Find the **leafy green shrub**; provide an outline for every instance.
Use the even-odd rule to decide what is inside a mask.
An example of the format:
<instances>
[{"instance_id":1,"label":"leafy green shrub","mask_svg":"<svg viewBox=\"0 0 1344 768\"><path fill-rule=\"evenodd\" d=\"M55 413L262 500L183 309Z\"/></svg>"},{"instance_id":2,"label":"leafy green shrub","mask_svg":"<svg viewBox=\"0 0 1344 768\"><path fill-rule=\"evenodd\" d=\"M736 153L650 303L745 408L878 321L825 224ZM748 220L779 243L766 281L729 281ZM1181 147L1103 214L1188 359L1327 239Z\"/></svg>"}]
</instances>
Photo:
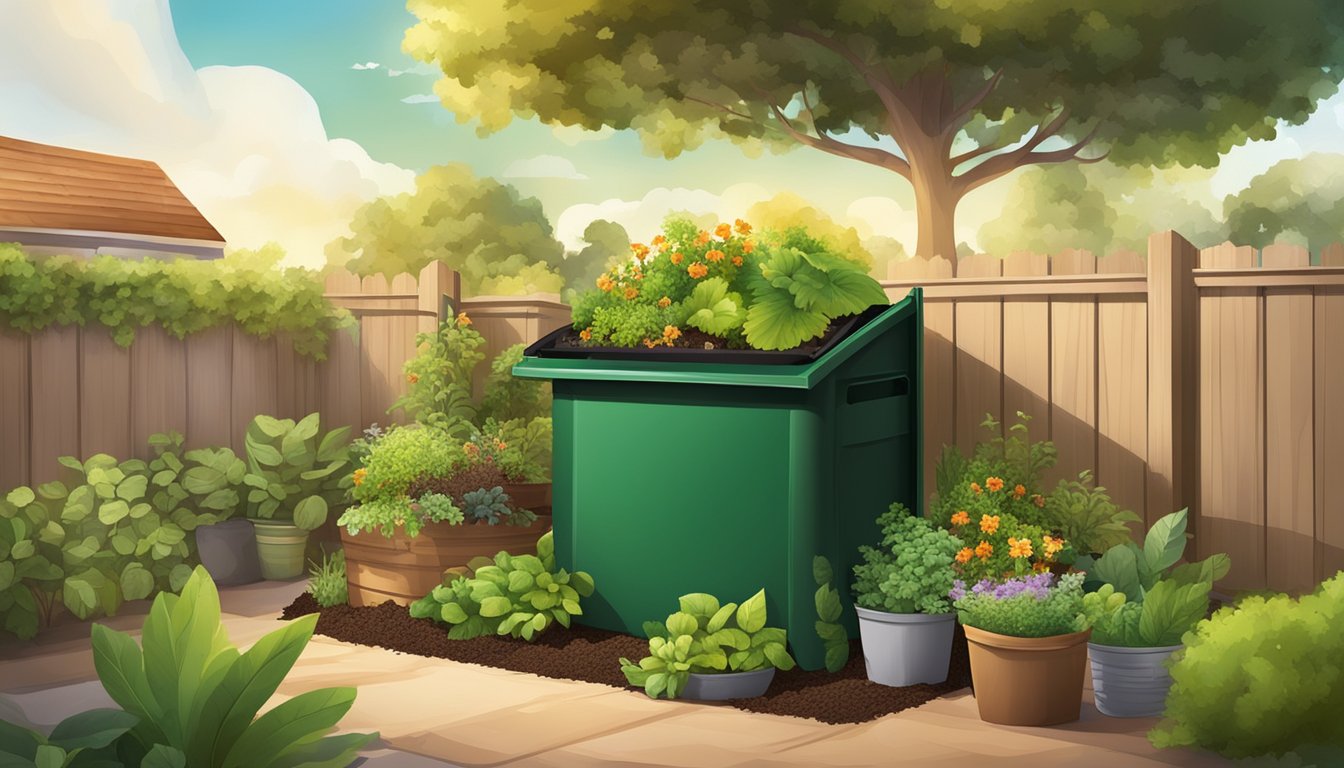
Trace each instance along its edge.
<instances>
[{"instance_id":1,"label":"leafy green shrub","mask_svg":"<svg viewBox=\"0 0 1344 768\"><path fill-rule=\"evenodd\" d=\"M594 586L591 576L581 571L555 570L554 545L551 532L547 532L537 541L537 556L527 555L512 556L500 551L493 560L478 559L471 564L471 576L455 578L451 584L437 587L428 595L409 606L411 615L416 618L429 618L452 625L448 635L450 639L468 639L485 635L508 635L530 641L549 628L553 622L569 628L572 615L582 615L580 599L593 593Z\"/></svg>"},{"instance_id":2,"label":"leafy green shrub","mask_svg":"<svg viewBox=\"0 0 1344 768\"><path fill-rule=\"evenodd\" d=\"M178 338L205 329L232 323L254 337L268 338L281 332L293 340L297 352L320 359L325 357L329 335L352 322L349 313L330 304L324 297L324 283L315 271L278 267L280 253L236 253L219 260L129 260L108 256L87 259L65 256L29 257L16 245L0 244L0 326L29 334L51 326L104 326L119 345L130 346L139 327L156 324Z\"/></svg>"},{"instance_id":3,"label":"leafy green shrub","mask_svg":"<svg viewBox=\"0 0 1344 768\"><path fill-rule=\"evenodd\" d=\"M1100 587L1084 596L1084 613L1093 629L1092 642L1109 645L1135 647L1153 647L1175 645L1207 614L1212 584L1230 569L1230 560L1226 554L1216 554L1200 562L1175 566L1183 554L1186 542L1187 510L1181 510L1157 520L1148 532L1142 549L1130 541L1115 545L1093 564L1090 557L1081 558L1077 566L1088 570L1085 585Z\"/></svg>"},{"instance_id":4,"label":"leafy green shrub","mask_svg":"<svg viewBox=\"0 0 1344 768\"><path fill-rule=\"evenodd\" d=\"M784 629L767 627L765 592L764 588L740 605L733 603L721 605L715 596L702 593L687 594L679 598L680 610L670 615L665 622L646 622L643 627L649 638L650 655L636 663L621 657L622 671L631 685L642 687L652 699L664 694L673 700L685 687L691 673L710 673L727 671L746 672L773 667L784 670L792 669L796 664L786 649L786 633Z\"/></svg>"},{"instance_id":5,"label":"leafy green shrub","mask_svg":"<svg viewBox=\"0 0 1344 768\"><path fill-rule=\"evenodd\" d=\"M120 742L118 752L124 765L136 765L156 744L173 748L192 766L248 766L252 768L281 768L285 766L345 766L351 762L361 748L377 738L377 734L321 735L340 721L357 695L353 688L329 688L298 694L257 717L307 645L318 617L309 614L260 639L242 654L228 641L222 626L218 594L206 570L197 566L179 596L165 593L158 595L141 631L143 650L130 635L95 624L92 629L94 666L110 698L140 720Z\"/></svg>"},{"instance_id":6,"label":"leafy green shrub","mask_svg":"<svg viewBox=\"0 0 1344 768\"><path fill-rule=\"evenodd\" d=\"M952 565L962 542L923 518L913 516L901 503L895 503L877 519L882 532L881 549L863 545L859 549L865 563L854 566L856 603L862 607L893 613L914 613L937 614L950 612L951 607L947 596L952 587L955 574Z\"/></svg>"},{"instance_id":7,"label":"leafy green shrub","mask_svg":"<svg viewBox=\"0 0 1344 768\"><path fill-rule=\"evenodd\" d=\"M813 560L813 576L818 588L814 595L814 601L818 616L815 629L825 648L825 663L827 671L836 672L842 669L848 661L850 648L848 635L844 628L838 621L843 609L838 590L833 585L833 569L828 559L823 556L815 556Z\"/></svg>"},{"instance_id":8,"label":"leafy green shrub","mask_svg":"<svg viewBox=\"0 0 1344 768\"><path fill-rule=\"evenodd\" d=\"M1103 486L1095 486L1091 471L1084 471L1074 480L1062 481L1046 498L1042 523L1046 527L1054 530L1069 544L1074 552L1082 554L1103 553L1115 546L1131 541L1131 524L1142 522L1138 515L1115 504Z\"/></svg>"},{"instance_id":9,"label":"leafy green shrub","mask_svg":"<svg viewBox=\"0 0 1344 768\"><path fill-rule=\"evenodd\" d=\"M964 583L958 580L949 594L962 624L998 634L1021 637L1044 637L1082 631L1087 626L1081 613L1083 573L1070 573L1060 577L1057 584L1053 573L1043 572L998 583L988 580L977 583L967 592Z\"/></svg>"},{"instance_id":10,"label":"leafy green shrub","mask_svg":"<svg viewBox=\"0 0 1344 768\"><path fill-rule=\"evenodd\" d=\"M487 419L479 429L475 430L464 446L469 463L490 463L499 469L504 479L510 482L547 482L550 478L553 427L551 417L539 417L528 420L518 419L503 422Z\"/></svg>"},{"instance_id":11,"label":"leafy green shrub","mask_svg":"<svg viewBox=\"0 0 1344 768\"><path fill-rule=\"evenodd\" d=\"M247 469L242 482L251 489L247 494L248 516L253 519L286 521L306 530L314 530L325 522L329 509L343 505L346 491L352 484L348 454L349 427L341 427L320 435L319 413L312 413L298 422L259 415L251 422L245 434Z\"/></svg>"},{"instance_id":12,"label":"leafy green shrub","mask_svg":"<svg viewBox=\"0 0 1344 768\"><path fill-rule=\"evenodd\" d=\"M520 509L516 510L510 505L510 499L500 486L488 489L480 489L466 493L463 498L463 516L467 521L487 524L491 526L506 523L513 525L530 525L537 517L529 511Z\"/></svg>"},{"instance_id":13,"label":"leafy green shrub","mask_svg":"<svg viewBox=\"0 0 1344 768\"><path fill-rule=\"evenodd\" d=\"M1186 637L1186 648L1176 654L1170 668L1173 683L1162 722L1148 736L1157 747L1203 747L1231 758L1282 753L1308 745L1344 749L1344 730L1340 726L1340 714L1344 709L1344 624L1344 575L1343 571L1321 584L1313 594L1296 599L1286 596L1244 598L1234 606L1223 607Z\"/></svg>"},{"instance_id":14,"label":"leafy green shrub","mask_svg":"<svg viewBox=\"0 0 1344 768\"><path fill-rule=\"evenodd\" d=\"M536 418L549 417L552 406L551 386L548 382L512 376L512 368L523 359L526 344L515 344L499 352L491 362L475 423L483 427L489 421L503 423L517 420L526 423Z\"/></svg>"},{"instance_id":15,"label":"leafy green shrub","mask_svg":"<svg viewBox=\"0 0 1344 768\"><path fill-rule=\"evenodd\" d=\"M0 764L9 768L80 768L84 766L119 766L114 743L139 722L136 716L117 709L94 709L72 715L56 725L48 735L0 720ZM146 761L141 768L150 768L153 764Z\"/></svg>"},{"instance_id":16,"label":"leafy green shrub","mask_svg":"<svg viewBox=\"0 0 1344 768\"><path fill-rule=\"evenodd\" d=\"M349 604L348 585L344 551L339 549L330 556L324 556L321 563L311 563L309 590L318 605L324 608L339 605Z\"/></svg>"}]
</instances>

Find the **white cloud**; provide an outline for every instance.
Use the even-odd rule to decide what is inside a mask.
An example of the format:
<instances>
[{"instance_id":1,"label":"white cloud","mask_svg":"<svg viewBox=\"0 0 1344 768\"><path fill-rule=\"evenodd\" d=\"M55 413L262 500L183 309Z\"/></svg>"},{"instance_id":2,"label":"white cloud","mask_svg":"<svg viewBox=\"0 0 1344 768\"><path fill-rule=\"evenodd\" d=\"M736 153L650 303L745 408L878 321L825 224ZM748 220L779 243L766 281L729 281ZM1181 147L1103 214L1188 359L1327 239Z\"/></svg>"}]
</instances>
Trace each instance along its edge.
<instances>
[{"instance_id":1,"label":"white cloud","mask_svg":"<svg viewBox=\"0 0 1344 768\"><path fill-rule=\"evenodd\" d=\"M914 211L906 209L893 199L879 196L857 198L847 207L843 220L844 225L855 227L863 239L878 235L889 237L901 242L908 253L913 251L916 233L916 216Z\"/></svg>"},{"instance_id":2,"label":"white cloud","mask_svg":"<svg viewBox=\"0 0 1344 768\"><path fill-rule=\"evenodd\" d=\"M1275 140L1252 142L1235 147L1223 156L1210 186L1214 195L1221 201L1224 197L1242 191L1253 178L1281 160L1301 157L1312 152L1338 153L1344 150L1341 134L1344 130L1344 92L1340 92L1318 104L1316 110L1305 124L1298 126L1279 126Z\"/></svg>"},{"instance_id":3,"label":"white cloud","mask_svg":"<svg viewBox=\"0 0 1344 768\"><path fill-rule=\"evenodd\" d=\"M646 242L661 230L662 222L670 212L686 211L696 215L709 214L728 221L744 216L747 209L756 202L769 198L771 194L765 188L755 184L745 183L729 186L720 195L701 189L673 188L655 188L638 200L608 199L598 203L584 203L571 206L563 211L556 220L556 236L570 251L582 248L582 234L588 224L597 219L603 219L621 224L634 242Z\"/></svg>"},{"instance_id":4,"label":"white cloud","mask_svg":"<svg viewBox=\"0 0 1344 768\"><path fill-rule=\"evenodd\" d=\"M586 180L587 176L579 172L571 161L561 156L544 154L528 158L516 160L507 167L500 175L504 178L537 179L553 179Z\"/></svg>"},{"instance_id":5,"label":"white cloud","mask_svg":"<svg viewBox=\"0 0 1344 768\"><path fill-rule=\"evenodd\" d=\"M370 61L363 63L356 63L351 66L351 69L360 71L375 70L382 66L377 62Z\"/></svg>"},{"instance_id":6,"label":"white cloud","mask_svg":"<svg viewBox=\"0 0 1344 768\"><path fill-rule=\"evenodd\" d=\"M416 104L437 103L440 101L439 97L433 94L414 94L401 99L402 103L411 104Z\"/></svg>"},{"instance_id":7,"label":"white cloud","mask_svg":"<svg viewBox=\"0 0 1344 768\"><path fill-rule=\"evenodd\" d=\"M24 3L7 10L7 23L0 26L0 103L0 135L156 161L233 246L256 247L273 240L287 248L290 262L315 266L324 262L323 245L344 233L352 211L369 198L413 189L414 172L375 161L354 141L328 138L315 101L300 85L281 73L262 67L208 67L195 72L177 42L166 0L65 0L59 3Z\"/></svg>"},{"instance_id":8,"label":"white cloud","mask_svg":"<svg viewBox=\"0 0 1344 768\"><path fill-rule=\"evenodd\" d=\"M555 125L551 126L552 133L562 143L572 146L589 141L600 141L608 139L616 133L615 129L606 125L595 131L591 131L579 126Z\"/></svg>"}]
</instances>

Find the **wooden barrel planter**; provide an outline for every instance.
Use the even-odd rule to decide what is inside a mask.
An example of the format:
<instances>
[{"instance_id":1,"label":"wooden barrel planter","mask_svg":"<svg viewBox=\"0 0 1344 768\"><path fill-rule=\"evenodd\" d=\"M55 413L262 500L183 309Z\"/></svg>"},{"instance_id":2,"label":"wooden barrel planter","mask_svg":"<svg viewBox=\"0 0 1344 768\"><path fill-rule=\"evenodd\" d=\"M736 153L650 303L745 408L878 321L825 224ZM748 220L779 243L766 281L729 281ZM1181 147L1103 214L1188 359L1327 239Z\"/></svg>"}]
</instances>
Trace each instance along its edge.
<instances>
[{"instance_id":1,"label":"wooden barrel planter","mask_svg":"<svg viewBox=\"0 0 1344 768\"><path fill-rule=\"evenodd\" d=\"M510 498L511 503L514 507L529 510L538 515L550 516L552 505L552 485L549 481L544 483L512 483L503 485L502 489Z\"/></svg>"},{"instance_id":2,"label":"wooden barrel planter","mask_svg":"<svg viewBox=\"0 0 1344 768\"><path fill-rule=\"evenodd\" d=\"M551 517L541 516L530 526L453 525L438 523L427 525L415 538L407 537L400 527L393 538L388 538L375 531L366 531L354 536L342 529L341 537L345 555L350 604L357 607L379 605L388 600L405 606L425 596L442 583L445 569L464 565L477 556L492 557L501 550L514 554L536 554L536 541L551 527Z\"/></svg>"}]
</instances>

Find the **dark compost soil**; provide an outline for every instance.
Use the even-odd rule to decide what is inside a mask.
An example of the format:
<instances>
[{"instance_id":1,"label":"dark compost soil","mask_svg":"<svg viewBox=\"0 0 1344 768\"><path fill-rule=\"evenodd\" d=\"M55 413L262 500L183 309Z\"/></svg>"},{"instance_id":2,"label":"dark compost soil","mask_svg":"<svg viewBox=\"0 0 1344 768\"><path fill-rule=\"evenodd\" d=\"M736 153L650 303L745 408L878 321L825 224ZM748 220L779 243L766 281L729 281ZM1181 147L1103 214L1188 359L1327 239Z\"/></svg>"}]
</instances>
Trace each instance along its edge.
<instances>
[{"instance_id":1,"label":"dark compost soil","mask_svg":"<svg viewBox=\"0 0 1344 768\"><path fill-rule=\"evenodd\" d=\"M468 640L448 640L446 627L427 619L413 619L405 608L388 602L376 607L356 608L342 605L321 610L310 594L304 593L282 612L282 619L292 619L310 613L320 613L315 632L341 641L413 654L536 674L545 677L597 683L633 690L618 667L621 656L636 660L647 654L647 640L618 633L575 625L569 630L556 626L531 643L511 638L485 637ZM859 641L852 641L849 663L839 672L790 670L777 672L766 696L723 703L743 710L813 719L828 723L860 723L916 706L971 684L965 637L959 625L955 633L949 678L944 684L892 688L867 681Z\"/></svg>"},{"instance_id":2,"label":"dark compost soil","mask_svg":"<svg viewBox=\"0 0 1344 768\"><path fill-rule=\"evenodd\" d=\"M681 329L682 335L669 345L674 348L730 350L750 350L745 344L733 344L723 337L709 334L694 328L688 327ZM822 348L831 341L832 337L843 330L854 315L845 315L831 320L827 329L822 335L804 342L799 346L783 351L805 355L810 355ZM555 341L555 347L561 349L577 349L593 351L620 352L629 352L630 348L599 346L586 342L579 337L579 330L572 328ZM635 350L644 349L637 346Z\"/></svg>"}]
</instances>

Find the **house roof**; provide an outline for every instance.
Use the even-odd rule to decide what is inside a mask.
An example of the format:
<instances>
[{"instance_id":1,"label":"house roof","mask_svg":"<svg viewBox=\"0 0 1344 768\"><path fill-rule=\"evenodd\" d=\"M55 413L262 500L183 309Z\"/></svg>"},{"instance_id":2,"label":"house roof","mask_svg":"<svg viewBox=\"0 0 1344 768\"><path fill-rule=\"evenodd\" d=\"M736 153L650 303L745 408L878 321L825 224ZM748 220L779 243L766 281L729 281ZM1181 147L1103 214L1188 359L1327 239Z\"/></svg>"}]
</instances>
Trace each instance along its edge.
<instances>
[{"instance_id":1,"label":"house roof","mask_svg":"<svg viewBox=\"0 0 1344 768\"><path fill-rule=\"evenodd\" d=\"M0 137L0 228L103 232L224 243L224 238L170 180L158 165L149 161L88 152Z\"/></svg>"}]
</instances>

